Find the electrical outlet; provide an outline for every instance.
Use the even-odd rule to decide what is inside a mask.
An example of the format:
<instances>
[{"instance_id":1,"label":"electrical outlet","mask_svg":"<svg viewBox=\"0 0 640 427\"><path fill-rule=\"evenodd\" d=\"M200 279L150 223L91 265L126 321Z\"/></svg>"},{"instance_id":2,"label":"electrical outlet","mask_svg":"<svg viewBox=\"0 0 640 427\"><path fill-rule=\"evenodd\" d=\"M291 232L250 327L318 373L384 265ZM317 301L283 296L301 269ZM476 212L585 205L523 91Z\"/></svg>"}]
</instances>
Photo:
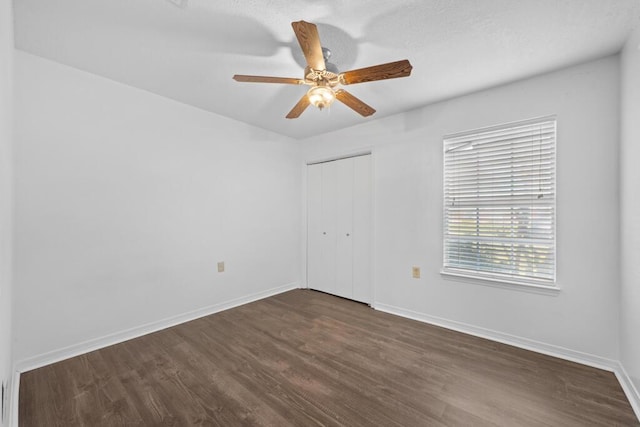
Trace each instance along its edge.
<instances>
[{"instance_id":1,"label":"electrical outlet","mask_svg":"<svg viewBox=\"0 0 640 427\"><path fill-rule=\"evenodd\" d=\"M224 272L225 270L225 266L224 261L217 263L217 269L219 273Z\"/></svg>"},{"instance_id":2,"label":"electrical outlet","mask_svg":"<svg viewBox=\"0 0 640 427\"><path fill-rule=\"evenodd\" d=\"M420 278L421 271L420 273L420 267L418 267L414 266L413 268L412 266L412 277L415 278Z\"/></svg>"}]
</instances>

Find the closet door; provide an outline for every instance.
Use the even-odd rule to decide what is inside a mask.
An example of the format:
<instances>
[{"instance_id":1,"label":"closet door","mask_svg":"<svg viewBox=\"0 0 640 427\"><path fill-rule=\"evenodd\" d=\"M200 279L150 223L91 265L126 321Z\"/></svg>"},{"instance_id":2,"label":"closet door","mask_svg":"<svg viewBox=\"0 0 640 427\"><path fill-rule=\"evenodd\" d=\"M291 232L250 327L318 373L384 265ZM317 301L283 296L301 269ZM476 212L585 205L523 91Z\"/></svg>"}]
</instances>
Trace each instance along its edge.
<instances>
[{"instance_id":1,"label":"closet door","mask_svg":"<svg viewBox=\"0 0 640 427\"><path fill-rule=\"evenodd\" d=\"M321 281L319 290L333 294L337 294L336 283L336 253L337 237L336 233L337 203L337 194L338 178L337 173L338 167L337 162L329 162L321 164L322 170L321 197L322 201L321 216L321 250L323 255L321 260L324 271L321 275Z\"/></svg>"},{"instance_id":2,"label":"closet door","mask_svg":"<svg viewBox=\"0 0 640 427\"><path fill-rule=\"evenodd\" d=\"M354 178L354 158L343 159L335 162L335 173L337 186L335 191L336 233L336 246L335 250L336 260L336 281L335 294L347 298L353 298L353 212L354 190L353 184Z\"/></svg>"},{"instance_id":3,"label":"closet door","mask_svg":"<svg viewBox=\"0 0 640 427\"><path fill-rule=\"evenodd\" d=\"M372 174L371 155L353 158L353 230L352 234L353 256L353 299L370 304L373 302L372 262L372 241L371 232L373 228L372 213L373 209L372 188Z\"/></svg>"},{"instance_id":4,"label":"closet door","mask_svg":"<svg viewBox=\"0 0 640 427\"><path fill-rule=\"evenodd\" d=\"M336 213L336 185L335 166L328 164L317 164L308 166L308 198L307 267L307 281L310 288L333 294L336 294L336 235L335 231Z\"/></svg>"},{"instance_id":5,"label":"closet door","mask_svg":"<svg viewBox=\"0 0 640 427\"><path fill-rule=\"evenodd\" d=\"M371 166L370 155L366 155L308 166L307 239L307 283L309 288L368 303L372 302L371 261L371 211L372 207L371 188Z\"/></svg>"},{"instance_id":6,"label":"closet door","mask_svg":"<svg viewBox=\"0 0 640 427\"><path fill-rule=\"evenodd\" d=\"M307 285L311 288L321 290L322 283L326 283L323 277L324 271L323 263L324 264L322 248L322 238L323 234L322 225L322 164L316 164L307 166L307 183L308 187L307 196Z\"/></svg>"}]
</instances>

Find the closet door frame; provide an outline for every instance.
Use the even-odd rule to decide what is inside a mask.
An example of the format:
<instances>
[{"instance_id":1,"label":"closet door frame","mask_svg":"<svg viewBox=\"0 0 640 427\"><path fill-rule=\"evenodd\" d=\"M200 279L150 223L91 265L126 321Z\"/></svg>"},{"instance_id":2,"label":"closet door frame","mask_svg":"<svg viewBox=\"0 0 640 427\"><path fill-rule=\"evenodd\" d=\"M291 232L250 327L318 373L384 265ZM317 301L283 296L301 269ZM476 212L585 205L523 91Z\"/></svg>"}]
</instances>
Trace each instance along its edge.
<instances>
[{"instance_id":1,"label":"closet door frame","mask_svg":"<svg viewBox=\"0 0 640 427\"><path fill-rule=\"evenodd\" d=\"M303 168L303 206L305 211L303 227L303 244L304 256L302 266L304 281L303 288L311 289L309 281L309 242L314 239L309 235L310 230L309 215L309 197L308 176L309 166L340 160L365 156L369 156L369 164L370 198L369 202L370 222L368 229L368 245L367 249L369 261L368 271L369 281L369 296L368 301L361 301L373 307L374 306L376 290L375 275L375 222L375 153L372 151L357 151L359 152L347 153L336 156L332 156L306 161Z\"/></svg>"}]
</instances>

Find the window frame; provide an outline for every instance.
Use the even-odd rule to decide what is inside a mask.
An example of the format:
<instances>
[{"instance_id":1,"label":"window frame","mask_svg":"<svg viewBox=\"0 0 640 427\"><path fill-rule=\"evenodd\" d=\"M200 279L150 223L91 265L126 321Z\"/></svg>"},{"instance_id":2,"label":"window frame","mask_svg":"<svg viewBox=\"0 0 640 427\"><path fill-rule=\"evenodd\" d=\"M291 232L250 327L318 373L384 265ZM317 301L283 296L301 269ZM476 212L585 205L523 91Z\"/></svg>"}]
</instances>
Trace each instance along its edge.
<instances>
[{"instance_id":1,"label":"window frame","mask_svg":"<svg viewBox=\"0 0 640 427\"><path fill-rule=\"evenodd\" d=\"M442 161L442 192L442 252L441 275L474 283L513 289L517 289L539 293L557 293L560 289L557 282L557 252L558 246L557 223L557 158L558 125L556 114L529 119L516 121L444 135L442 139L443 154ZM447 171L445 157L447 153L447 142L455 138L467 137L475 135L479 136L488 132L504 131L521 126L540 124L553 121L553 162L552 171L553 201L550 205L553 211L552 216L553 224L552 228L553 268L552 278L548 279L529 277L517 277L512 275L493 272L450 267L445 266L447 247L447 210L446 201Z\"/></svg>"}]
</instances>

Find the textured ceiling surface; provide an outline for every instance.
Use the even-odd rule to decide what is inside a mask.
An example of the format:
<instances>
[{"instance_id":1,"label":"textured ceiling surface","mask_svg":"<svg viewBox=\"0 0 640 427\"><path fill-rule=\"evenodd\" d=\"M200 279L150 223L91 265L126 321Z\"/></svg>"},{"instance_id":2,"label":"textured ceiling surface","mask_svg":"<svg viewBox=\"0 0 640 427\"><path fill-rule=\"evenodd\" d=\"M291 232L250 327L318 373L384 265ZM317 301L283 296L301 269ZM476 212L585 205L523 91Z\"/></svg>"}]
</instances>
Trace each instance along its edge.
<instances>
[{"instance_id":1,"label":"textured ceiling surface","mask_svg":"<svg viewBox=\"0 0 640 427\"><path fill-rule=\"evenodd\" d=\"M295 138L302 138L362 123L440 100L512 81L618 52L631 29L639 23L640 0L411 0L401 1L375 0L215 0L14 0L16 48L228 117ZM322 44L332 51L331 61L342 71L408 58L414 67L411 77L349 86L348 90L378 111L366 119L338 103L323 112L311 107L298 119L288 120L284 117L308 87L270 84L239 83L230 79L234 73L302 78L304 62L290 24L301 19L317 24Z\"/></svg>"}]
</instances>

